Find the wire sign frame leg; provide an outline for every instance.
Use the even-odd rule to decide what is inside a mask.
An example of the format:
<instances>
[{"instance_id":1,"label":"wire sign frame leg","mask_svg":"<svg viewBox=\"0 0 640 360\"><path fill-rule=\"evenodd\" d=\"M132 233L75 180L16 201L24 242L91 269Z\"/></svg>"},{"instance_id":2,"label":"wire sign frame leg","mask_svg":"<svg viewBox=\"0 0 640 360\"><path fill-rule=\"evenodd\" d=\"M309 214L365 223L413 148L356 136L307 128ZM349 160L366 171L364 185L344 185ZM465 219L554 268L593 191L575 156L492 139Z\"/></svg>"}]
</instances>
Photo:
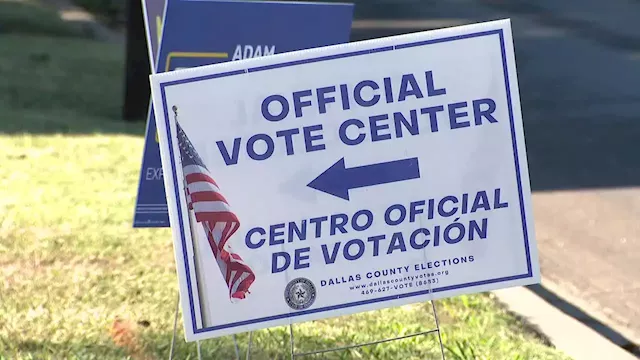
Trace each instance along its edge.
<instances>
[{"instance_id":1,"label":"wire sign frame leg","mask_svg":"<svg viewBox=\"0 0 640 360\"><path fill-rule=\"evenodd\" d=\"M441 357L442 360L446 360L439 322L435 305L435 300L430 300L436 328L411 334L378 340L368 342L349 345L325 349L320 349L306 352L298 353L295 352L295 339L293 327L293 324L289 324L290 342L290 356L291 360L302 357L340 351L384 343L420 336L437 333Z\"/></svg>"},{"instance_id":2,"label":"wire sign frame leg","mask_svg":"<svg viewBox=\"0 0 640 360\"><path fill-rule=\"evenodd\" d=\"M435 305L435 300L430 300L436 328L411 334L378 340L368 342L349 345L325 349L321 349L299 353L295 353L295 336L293 328L293 324L289 324L290 346L290 356L291 360L302 357L346 350L385 343L420 336L436 333L438 337L438 341L442 360L446 360L439 322ZM176 335L177 331L177 322L179 310L179 297L178 295L174 320L173 332L169 356L169 360L173 360ZM250 360L251 356L253 332L248 332L248 341L246 355L246 360ZM240 351L236 336L233 335L234 348L237 360L240 360ZM197 351L197 356L198 360L202 360L200 341L196 341Z\"/></svg>"},{"instance_id":3,"label":"wire sign frame leg","mask_svg":"<svg viewBox=\"0 0 640 360\"><path fill-rule=\"evenodd\" d=\"M177 330L178 318L180 309L179 306L180 299L179 293L176 300L176 304L174 316L174 322L171 343L169 354L169 360L173 360L175 353L175 342L177 334ZM234 348L236 356L236 360L241 360L240 349L237 340L236 335L233 335ZM200 340L196 341L197 357L198 360L202 360L201 345ZM252 342L252 332L249 332L249 340L246 358L248 360L250 359L250 354Z\"/></svg>"}]
</instances>

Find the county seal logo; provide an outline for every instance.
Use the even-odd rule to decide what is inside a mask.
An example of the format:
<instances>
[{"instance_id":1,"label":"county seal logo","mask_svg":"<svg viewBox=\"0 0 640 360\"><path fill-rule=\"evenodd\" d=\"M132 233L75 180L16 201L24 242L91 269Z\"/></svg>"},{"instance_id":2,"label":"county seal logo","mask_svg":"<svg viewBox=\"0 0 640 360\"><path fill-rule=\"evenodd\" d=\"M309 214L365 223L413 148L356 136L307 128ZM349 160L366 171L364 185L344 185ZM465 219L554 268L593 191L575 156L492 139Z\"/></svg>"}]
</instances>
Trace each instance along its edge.
<instances>
[{"instance_id":1,"label":"county seal logo","mask_svg":"<svg viewBox=\"0 0 640 360\"><path fill-rule=\"evenodd\" d=\"M316 289L314 284L309 279L303 278L296 278L287 284L284 294L285 300L289 307L295 310L301 310L309 308L314 302L316 298Z\"/></svg>"}]
</instances>

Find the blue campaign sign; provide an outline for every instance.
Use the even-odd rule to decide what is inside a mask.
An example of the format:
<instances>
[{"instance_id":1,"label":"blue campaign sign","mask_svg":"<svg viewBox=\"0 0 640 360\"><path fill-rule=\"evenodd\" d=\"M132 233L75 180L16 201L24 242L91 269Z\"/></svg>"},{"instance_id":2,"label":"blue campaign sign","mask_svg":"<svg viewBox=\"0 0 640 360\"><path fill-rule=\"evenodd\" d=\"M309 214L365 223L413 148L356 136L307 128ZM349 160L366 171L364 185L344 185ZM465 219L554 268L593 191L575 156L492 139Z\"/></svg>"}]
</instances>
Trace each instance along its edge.
<instances>
[{"instance_id":1,"label":"blue campaign sign","mask_svg":"<svg viewBox=\"0 0 640 360\"><path fill-rule=\"evenodd\" d=\"M155 133L154 115L151 101L150 99L142 162L142 170L138 190L138 195L134 219L134 227L145 227L166 226L167 221L166 214L166 204L160 203L158 204L153 194L164 190L162 186L162 169L158 165L159 153L157 137L152 138ZM157 57L161 38L163 17L166 4L166 0L142 0L142 5L147 43L148 44L149 58L152 73L156 71Z\"/></svg>"},{"instance_id":2,"label":"blue campaign sign","mask_svg":"<svg viewBox=\"0 0 640 360\"><path fill-rule=\"evenodd\" d=\"M280 53L348 42L353 14L353 4L341 3L223 1L167 0L162 27L162 35L156 59L152 59L158 73L177 69L264 56ZM154 114L151 110L148 122L133 227L170 227ZM154 32L148 29L148 41ZM158 0L145 0L151 2L163 3ZM148 28L152 19L147 19Z\"/></svg>"}]
</instances>

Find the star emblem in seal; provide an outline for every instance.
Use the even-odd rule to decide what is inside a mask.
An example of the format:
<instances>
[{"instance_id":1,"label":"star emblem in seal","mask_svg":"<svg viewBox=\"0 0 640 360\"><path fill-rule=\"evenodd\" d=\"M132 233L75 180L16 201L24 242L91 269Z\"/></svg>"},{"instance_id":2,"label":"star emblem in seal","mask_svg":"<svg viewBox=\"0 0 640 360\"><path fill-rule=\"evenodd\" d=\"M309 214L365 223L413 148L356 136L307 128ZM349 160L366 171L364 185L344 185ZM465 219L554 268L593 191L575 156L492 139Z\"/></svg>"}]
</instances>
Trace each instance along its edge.
<instances>
[{"instance_id":1,"label":"star emblem in seal","mask_svg":"<svg viewBox=\"0 0 640 360\"><path fill-rule=\"evenodd\" d=\"M289 307L295 310L301 310L309 308L314 302L317 296L315 286L309 279L303 278L296 278L289 282L286 287L284 294L285 300Z\"/></svg>"}]
</instances>

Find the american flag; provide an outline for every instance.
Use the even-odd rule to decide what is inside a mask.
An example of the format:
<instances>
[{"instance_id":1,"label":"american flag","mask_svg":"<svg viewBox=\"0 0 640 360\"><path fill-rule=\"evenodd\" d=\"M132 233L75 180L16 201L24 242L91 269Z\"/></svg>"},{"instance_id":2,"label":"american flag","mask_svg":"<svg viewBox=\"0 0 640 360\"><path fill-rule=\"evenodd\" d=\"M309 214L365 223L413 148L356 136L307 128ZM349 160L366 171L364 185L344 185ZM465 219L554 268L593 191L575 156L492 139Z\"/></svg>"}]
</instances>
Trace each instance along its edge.
<instances>
[{"instance_id":1,"label":"american flag","mask_svg":"<svg viewBox=\"0 0 640 360\"><path fill-rule=\"evenodd\" d=\"M189 209L195 214L196 221L202 225L217 264L228 286L230 299L234 301L244 299L255 279L255 275L251 269L242 259L239 255L233 252L228 241L241 225L238 218L231 209L227 201L221 193L220 189L180 125L176 123L178 140L186 189L186 196Z\"/></svg>"}]
</instances>

